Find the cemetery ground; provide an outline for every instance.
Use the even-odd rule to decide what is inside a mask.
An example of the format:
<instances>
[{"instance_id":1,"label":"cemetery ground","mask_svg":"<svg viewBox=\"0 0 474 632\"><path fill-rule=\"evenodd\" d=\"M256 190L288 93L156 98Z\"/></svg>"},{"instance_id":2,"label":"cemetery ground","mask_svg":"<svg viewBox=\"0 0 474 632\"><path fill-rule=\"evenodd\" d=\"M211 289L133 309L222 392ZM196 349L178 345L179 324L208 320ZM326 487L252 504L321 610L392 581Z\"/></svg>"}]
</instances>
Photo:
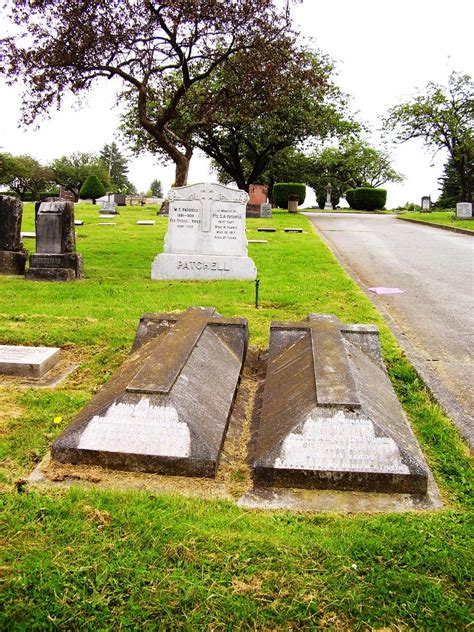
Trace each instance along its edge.
<instances>
[{"instance_id":1,"label":"cemetery ground","mask_svg":"<svg viewBox=\"0 0 474 632\"><path fill-rule=\"evenodd\" d=\"M0 391L3 523L2 570L3 582L1 629L108 629L112 628L257 629L464 629L472 619L469 585L471 578L473 473L468 451L455 428L429 396L373 305L346 274L303 216L275 210L271 220L247 219L248 239L259 238L258 225L277 227L277 232L266 235L267 244L248 244L260 277L260 307L256 309L253 281L188 282L150 280L150 266L162 243L168 219L156 216L156 208L122 207L112 226L99 225L98 206L76 205L76 218L85 220L77 229L77 251L83 255L86 279L69 283L35 283L12 277L0 278L0 338L2 343L59 346L69 361L81 366L55 389L21 388L18 378L4 378ZM181 311L192 305L214 306L222 315L248 318L251 346L267 347L270 320L301 320L310 312L332 313L346 323L376 323L380 329L384 358L392 381L439 486L444 505L441 510L392 514L336 515L242 510L231 501L122 489L98 489L95 485L36 489L25 484L25 479L68 423L119 366L128 353L142 313ZM227 475L234 484L236 498L251 484L244 456ZM34 230L33 205L25 205L23 231ZM156 225L136 226L137 219L156 219ZM284 233L284 227L303 227L303 234Z\"/></svg>"},{"instance_id":2,"label":"cemetery ground","mask_svg":"<svg viewBox=\"0 0 474 632\"><path fill-rule=\"evenodd\" d=\"M403 219L412 219L432 224L436 224L452 228L460 228L466 230L474 231L474 221L469 219L460 219L456 218L456 211L455 210L432 211L431 213L421 212L404 212L398 215Z\"/></svg>"}]
</instances>

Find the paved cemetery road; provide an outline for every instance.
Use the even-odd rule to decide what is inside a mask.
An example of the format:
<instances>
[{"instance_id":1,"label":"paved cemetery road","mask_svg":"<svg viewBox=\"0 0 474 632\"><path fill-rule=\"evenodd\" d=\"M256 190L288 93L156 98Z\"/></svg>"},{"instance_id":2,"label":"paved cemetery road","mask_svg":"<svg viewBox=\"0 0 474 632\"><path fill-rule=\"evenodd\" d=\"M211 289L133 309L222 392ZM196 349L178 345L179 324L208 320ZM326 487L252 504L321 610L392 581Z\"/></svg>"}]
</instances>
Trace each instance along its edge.
<instances>
[{"instance_id":1,"label":"paved cemetery road","mask_svg":"<svg viewBox=\"0 0 474 632\"><path fill-rule=\"evenodd\" d=\"M307 213L308 217L321 233L336 255L366 292L369 287L397 287L405 290L403 294L381 295L368 294L384 314L410 359L436 398L457 425L472 448L474 443L474 237L398 220L395 216L327 213Z\"/></svg>"}]
</instances>

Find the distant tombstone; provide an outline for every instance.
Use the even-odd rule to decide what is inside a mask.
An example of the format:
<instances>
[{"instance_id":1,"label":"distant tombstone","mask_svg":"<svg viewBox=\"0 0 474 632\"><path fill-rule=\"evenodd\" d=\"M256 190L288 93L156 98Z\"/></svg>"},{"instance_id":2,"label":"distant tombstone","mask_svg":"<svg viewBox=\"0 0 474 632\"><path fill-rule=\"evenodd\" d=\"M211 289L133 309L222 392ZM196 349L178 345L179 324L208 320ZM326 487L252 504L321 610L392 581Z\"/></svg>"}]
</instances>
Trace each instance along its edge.
<instances>
[{"instance_id":1,"label":"distant tombstone","mask_svg":"<svg viewBox=\"0 0 474 632\"><path fill-rule=\"evenodd\" d=\"M9 196L0 195L0 274L7 275L23 275L28 254L23 247L21 239L21 228L23 207L22 202L13 197Z\"/></svg>"},{"instance_id":2,"label":"distant tombstone","mask_svg":"<svg viewBox=\"0 0 474 632\"><path fill-rule=\"evenodd\" d=\"M71 191L65 189L64 185L60 185L59 188L59 199L67 201L75 202L76 200L75 196L74 195Z\"/></svg>"},{"instance_id":3,"label":"distant tombstone","mask_svg":"<svg viewBox=\"0 0 474 632\"><path fill-rule=\"evenodd\" d=\"M102 201L101 204L99 211L101 214L105 213L113 215L118 214L117 207L117 203L113 201Z\"/></svg>"},{"instance_id":4,"label":"distant tombstone","mask_svg":"<svg viewBox=\"0 0 474 632\"><path fill-rule=\"evenodd\" d=\"M30 266L25 273L25 279L30 280L69 281L83 276L83 261L81 255L76 253L74 222L74 204L68 201L59 200L51 202L44 202L40 205L36 220L36 254L30 255Z\"/></svg>"},{"instance_id":5,"label":"distant tombstone","mask_svg":"<svg viewBox=\"0 0 474 632\"><path fill-rule=\"evenodd\" d=\"M249 196L248 203L251 204L260 205L266 203L268 198L268 185L258 184L250 184L249 187Z\"/></svg>"},{"instance_id":6,"label":"distant tombstone","mask_svg":"<svg viewBox=\"0 0 474 632\"><path fill-rule=\"evenodd\" d=\"M469 202L459 202L456 206L456 217L459 219L473 219L473 204Z\"/></svg>"},{"instance_id":7,"label":"distant tombstone","mask_svg":"<svg viewBox=\"0 0 474 632\"><path fill-rule=\"evenodd\" d=\"M382 362L377 327L367 325L345 325L332 315L310 314L308 320L300 322L275 322L271 324L268 366L255 447L253 468L255 484L262 485L360 491L424 494L427 490L428 470L420 448L391 385Z\"/></svg>"},{"instance_id":8,"label":"distant tombstone","mask_svg":"<svg viewBox=\"0 0 474 632\"><path fill-rule=\"evenodd\" d=\"M326 200L324 208L324 210L333 210L333 206L331 197L332 193L332 186L329 182L326 187L327 197L326 195Z\"/></svg>"},{"instance_id":9,"label":"distant tombstone","mask_svg":"<svg viewBox=\"0 0 474 632\"><path fill-rule=\"evenodd\" d=\"M155 280L166 279L196 280L223 279L256 279L256 269L252 259L248 257L245 230L245 205L248 197L246 192L229 188L219 184L197 184L184 187L174 188L169 193L170 205L168 230L165 237L164 253L157 255L152 265L151 278Z\"/></svg>"},{"instance_id":10,"label":"distant tombstone","mask_svg":"<svg viewBox=\"0 0 474 632\"><path fill-rule=\"evenodd\" d=\"M131 354L118 371L75 419L52 446L52 459L65 463L97 465L114 469L181 475L211 477L215 475L245 354L248 336L247 320L222 318L211 308L190 308L182 314L146 314L141 320Z\"/></svg>"},{"instance_id":11,"label":"distant tombstone","mask_svg":"<svg viewBox=\"0 0 474 632\"><path fill-rule=\"evenodd\" d=\"M261 213L262 205L267 203L268 197L268 186L261 184L250 184L249 187L249 197L246 208L246 217L262 217Z\"/></svg>"},{"instance_id":12,"label":"distant tombstone","mask_svg":"<svg viewBox=\"0 0 474 632\"><path fill-rule=\"evenodd\" d=\"M432 212L431 196L423 196L421 199L421 212L425 212L430 213Z\"/></svg>"},{"instance_id":13,"label":"distant tombstone","mask_svg":"<svg viewBox=\"0 0 474 632\"><path fill-rule=\"evenodd\" d=\"M0 345L0 374L11 375L33 378L40 378L59 362L60 348Z\"/></svg>"},{"instance_id":14,"label":"distant tombstone","mask_svg":"<svg viewBox=\"0 0 474 632\"><path fill-rule=\"evenodd\" d=\"M272 205L269 203L262 203L260 209L260 217L263 218L272 218Z\"/></svg>"},{"instance_id":15,"label":"distant tombstone","mask_svg":"<svg viewBox=\"0 0 474 632\"><path fill-rule=\"evenodd\" d=\"M114 203L116 207L117 206L126 206L126 198L124 194L120 193L110 193L109 192L108 197L109 202Z\"/></svg>"}]
</instances>

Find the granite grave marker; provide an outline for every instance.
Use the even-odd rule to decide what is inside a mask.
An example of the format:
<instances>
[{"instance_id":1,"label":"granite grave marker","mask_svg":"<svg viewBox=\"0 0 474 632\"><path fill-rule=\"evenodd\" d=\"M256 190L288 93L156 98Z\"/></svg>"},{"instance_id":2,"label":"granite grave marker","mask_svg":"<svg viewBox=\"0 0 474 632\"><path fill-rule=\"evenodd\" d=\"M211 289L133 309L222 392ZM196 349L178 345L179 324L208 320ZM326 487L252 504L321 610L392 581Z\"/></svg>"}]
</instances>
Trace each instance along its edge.
<instances>
[{"instance_id":1,"label":"granite grave marker","mask_svg":"<svg viewBox=\"0 0 474 632\"><path fill-rule=\"evenodd\" d=\"M423 196L421 199L421 212L431 213L432 211L431 197L429 196Z\"/></svg>"},{"instance_id":2,"label":"granite grave marker","mask_svg":"<svg viewBox=\"0 0 474 632\"><path fill-rule=\"evenodd\" d=\"M22 202L13 197L9 196L0 195L0 274L11 275L23 275L27 258L27 252L23 247L21 239L21 227L23 207Z\"/></svg>"},{"instance_id":3,"label":"granite grave marker","mask_svg":"<svg viewBox=\"0 0 474 632\"><path fill-rule=\"evenodd\" d=\"M83 276L83 263L81 255L76 253L74 222L74 205L71 201L57 200L55 201L41 203L36 219L36 254L30 255L30 267L25 273L26 280L70 281Z\"/></svg>"},{"instance_id":4,"label":"granite grave marker","mask_svg":"<svg viewBox=\"0 0 474 632\"><path fill-rule=\"evenodd\" d=\"M141 319L131 354L119 370L76 418L52 446L52 459L65 463L98 465L114 469L194 476L214 476L227 429L228 422L246 351L248 335L246 319L223 319L211 308L190 308L182 314L147 314Z\"/></svg>"},{"instance_id":5,"label":"granite grave marker","mask_svg":"<svg viewBox=\"0 0 474 632\"><path fill-rule=\"evenodd\" d=\"M456 206L456 217L459 219L473 219L473 204L469 202L459 202Z\"/></svg>"},{"instance_id":6,"label":"granite grave marker","mask_svg":"<svg viewBox=\"0 0 474 632\"><path fill-rule=\"evenodd\" d=\"M59 360L60 352L60 348L0 345L0 374L11 375L34 378L40 378L48 371L56 365Z\"/></svg>"},{"instance_id":7,"label":"granite grave marker","mask_svg":"<svg viewBox=\"0 0 474 632\"><path fill-rule=\"evenodd\" d=\"M196 184L184 187L174 188L169 193L170 202L168 230L165 237L164 252L156 256L152 266L151 278L155 280L166 279L196 280L235 279L254 279L256 275L256 267L247 252L247 240L245 234L245 205L248 196L245 191L232 189L218 184Z\"/></svg>"},{"instance_id":8,"label":"granite grave marker","mask_svg":"<svg viewBox=\"0 0 474 632\"><path fill-rule=\"evenodd\" d=\"M425 493L427 488L427 465L382 364L377 327L364 325L345 325L332 315L310 314L308 320L300 322L274 322L271 326L268 366L254 454L254 481L261 485L378 492Z\"/></svg>"}]
</instances>

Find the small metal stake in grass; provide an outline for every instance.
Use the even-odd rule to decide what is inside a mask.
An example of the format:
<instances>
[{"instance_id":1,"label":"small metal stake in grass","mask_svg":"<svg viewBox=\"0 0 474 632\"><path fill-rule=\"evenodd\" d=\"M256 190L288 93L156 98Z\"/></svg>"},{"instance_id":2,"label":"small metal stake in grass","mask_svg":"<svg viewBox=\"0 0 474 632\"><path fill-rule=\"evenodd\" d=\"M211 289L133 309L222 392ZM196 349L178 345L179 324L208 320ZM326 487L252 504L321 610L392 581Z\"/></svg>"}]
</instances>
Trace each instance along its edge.
<instances>
[{"instance_id":1,"label":"small metal stake in grass","mask_svg":"<svg viewBox=\"0 0 474 632\"><path fill-rule=\"evenodd\" d=\"M260 279L257 278L255 281L255 308L258 309L259 290Z\"/></svg>"}]
</instances>

